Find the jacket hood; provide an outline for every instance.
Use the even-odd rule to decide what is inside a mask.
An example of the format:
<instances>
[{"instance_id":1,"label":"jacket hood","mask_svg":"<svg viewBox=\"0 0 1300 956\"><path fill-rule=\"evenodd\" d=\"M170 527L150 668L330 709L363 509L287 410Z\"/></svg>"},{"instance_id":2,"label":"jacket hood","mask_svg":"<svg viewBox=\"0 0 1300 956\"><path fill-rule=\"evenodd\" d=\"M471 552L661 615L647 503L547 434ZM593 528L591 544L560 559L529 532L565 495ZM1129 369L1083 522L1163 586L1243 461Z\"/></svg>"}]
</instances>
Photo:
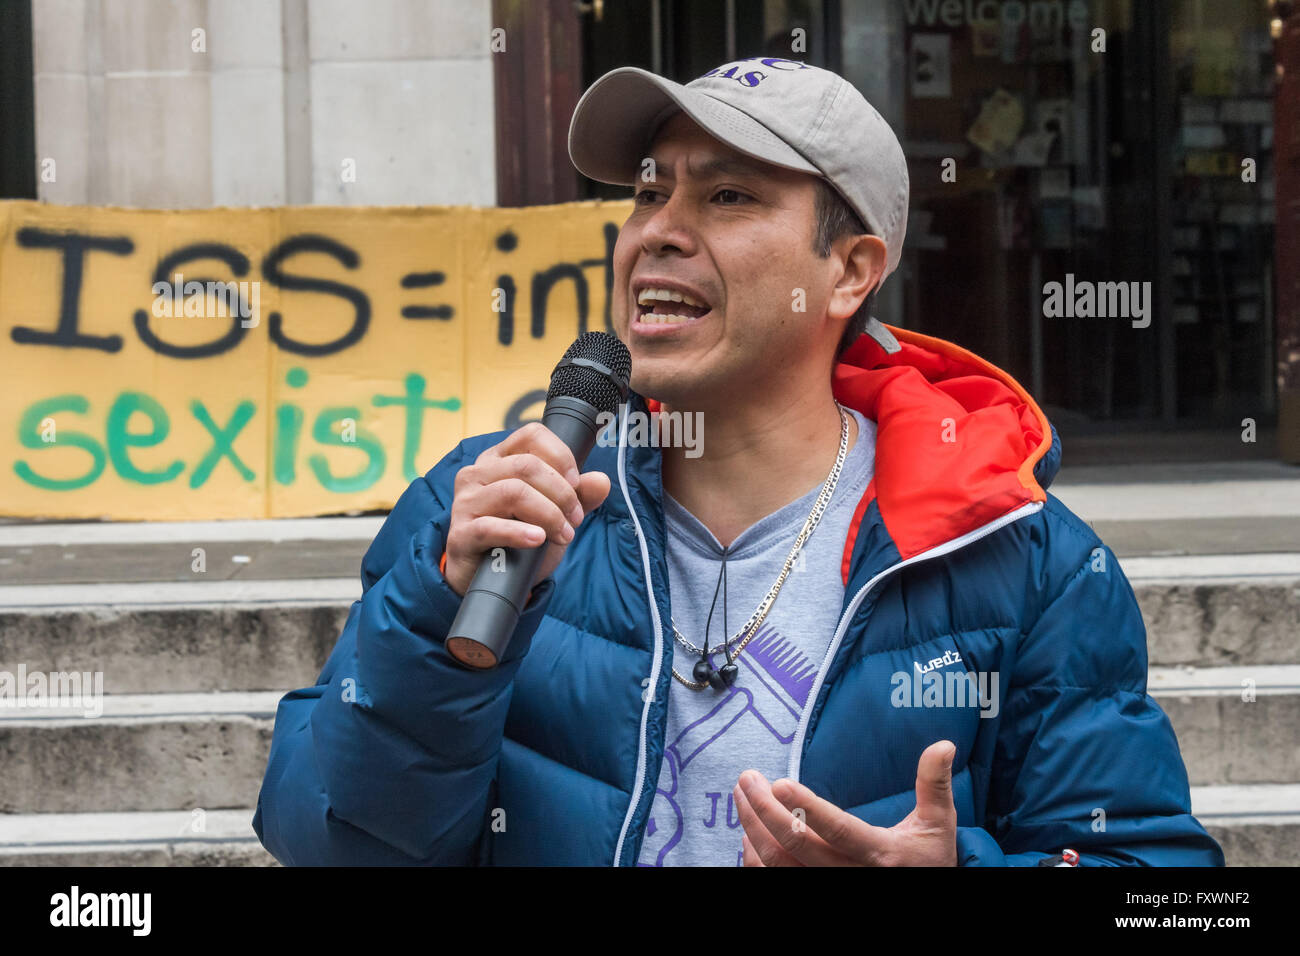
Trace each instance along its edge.
<instances>
[{"instance_id":1,"label":"jacket hood","mask_svg":"<svg viewBox=\"0 0 1300 956\"><path fill-rule=\"evenodd\" d=\"M865 334L842 356L832 375L835 399L877 422L875 473L858 511L874 500L902 559L907 558L968 533L1027 503L1046 501L1046 489L1060 467L1060 441L1038 404L1013 377L980 357L948 341L886 325L901 347L892 354Z\"/></svg>"},{"instance_id":2,"label":"jacket hood","mask_svg":"<svg viewBox=\"0 0 1300 956\"><path fill-rule=\"evenodd\" d=\"M1058 437L1037 403L1012 376L976 355L948 341L885 325L901 347L892 354L865 333L842 355L833 372L833 397L877 423L874 476L858 505L845 547L844 574L848 580L849 557L865 513L873 501L900 558L904 560L971 532L1024 505L1046 500L1046 489L1059 469L1061 448ZM660 409L658 400L644 399L651 413Z\"/></svg>"}]
</instances>

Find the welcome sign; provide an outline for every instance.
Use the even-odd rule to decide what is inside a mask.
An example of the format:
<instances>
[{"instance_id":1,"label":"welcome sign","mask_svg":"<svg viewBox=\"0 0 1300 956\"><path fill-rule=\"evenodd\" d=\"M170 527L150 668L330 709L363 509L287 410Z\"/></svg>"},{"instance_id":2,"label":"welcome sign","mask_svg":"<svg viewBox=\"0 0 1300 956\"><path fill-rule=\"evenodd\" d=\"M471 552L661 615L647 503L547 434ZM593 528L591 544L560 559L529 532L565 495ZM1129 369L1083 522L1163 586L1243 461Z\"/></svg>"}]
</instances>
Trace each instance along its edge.
<instances>
[{"instance_id":1,"label":"welcome sign","mask_svg":"<svg viewBox=\"0 0 1300 956\"><path fill-rule=\"evenodd\" d=\"M515 209L437 207L221 209L174 212L0 202L0 513L5 515L146 520L300 516L390 507L406 486L465 437L539 418L551 369L574 338L585 331L608 329L614 241L632 202L593 202Z\"/></svg>"}]
</instances>

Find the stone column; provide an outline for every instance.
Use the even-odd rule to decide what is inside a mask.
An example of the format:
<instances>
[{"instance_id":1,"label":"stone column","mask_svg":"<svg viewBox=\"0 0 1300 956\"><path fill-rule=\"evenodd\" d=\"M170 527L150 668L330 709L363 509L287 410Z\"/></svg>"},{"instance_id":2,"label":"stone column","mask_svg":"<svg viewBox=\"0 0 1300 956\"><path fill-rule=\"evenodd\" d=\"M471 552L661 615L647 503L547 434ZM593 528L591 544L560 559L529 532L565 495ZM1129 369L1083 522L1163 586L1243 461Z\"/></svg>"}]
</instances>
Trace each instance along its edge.
<instances>
[{"instance_id":1,"label":"stone column","mask_svg":"<svg viewBox=\"0 0 1300 956\"><path fill-rule=\"evenodd\" d=\"M38 169L54 170L38 184L39 197L47 202L165 208L284 205L495 204L494 105L490 39L492 5L481 0L33 0L33 41Z\"/></svg>"}]
</instances>

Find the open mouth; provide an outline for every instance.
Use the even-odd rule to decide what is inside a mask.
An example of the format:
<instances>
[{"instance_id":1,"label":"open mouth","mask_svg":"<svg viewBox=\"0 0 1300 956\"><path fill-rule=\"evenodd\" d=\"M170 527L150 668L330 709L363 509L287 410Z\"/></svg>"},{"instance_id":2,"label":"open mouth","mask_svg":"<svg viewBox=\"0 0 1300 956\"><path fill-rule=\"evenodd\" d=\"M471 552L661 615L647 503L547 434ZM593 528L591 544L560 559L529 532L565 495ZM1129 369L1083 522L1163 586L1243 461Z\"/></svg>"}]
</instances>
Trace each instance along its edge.
<instances>
[{"instance_id":1,"label":"open mouth","mask_svg":"<svg viewBox=\"0 0 1300 956\"><path fill-rule=\"evenodd\" d=\"M711 307L706 303L680 291L658 287L647 287L640 290L637 295L637 308L636 321L645 324L680 325L696 321L711 311Z\"/></svg>"}]
</instances>

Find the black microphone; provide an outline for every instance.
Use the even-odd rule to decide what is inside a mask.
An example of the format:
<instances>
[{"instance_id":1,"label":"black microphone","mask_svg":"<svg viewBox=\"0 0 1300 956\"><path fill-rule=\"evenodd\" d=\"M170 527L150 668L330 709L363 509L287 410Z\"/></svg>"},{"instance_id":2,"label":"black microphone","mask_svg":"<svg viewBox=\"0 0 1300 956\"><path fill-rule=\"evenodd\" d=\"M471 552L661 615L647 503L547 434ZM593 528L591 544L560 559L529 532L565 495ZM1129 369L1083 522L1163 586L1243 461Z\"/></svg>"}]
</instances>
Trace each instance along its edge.
<instances>
[{"instance_id":1,"label":"black microphone","mask_svg":"<svg viewBox=\"0 0 1300 956\"><path fill-rule=\"evenodd\" d=\"M570 448L580 471L596 441L599 415L615 413L620 403L626 400L632 362L627 348L616 336L601 332L587 332L572 344L552 373L542 423ZM492 549L482 557L444 644L449 654L465 667L484 670L496 667L507 647L529 595L533 578L550 542L534 547Z\"/></svg>"}]
</instances>

